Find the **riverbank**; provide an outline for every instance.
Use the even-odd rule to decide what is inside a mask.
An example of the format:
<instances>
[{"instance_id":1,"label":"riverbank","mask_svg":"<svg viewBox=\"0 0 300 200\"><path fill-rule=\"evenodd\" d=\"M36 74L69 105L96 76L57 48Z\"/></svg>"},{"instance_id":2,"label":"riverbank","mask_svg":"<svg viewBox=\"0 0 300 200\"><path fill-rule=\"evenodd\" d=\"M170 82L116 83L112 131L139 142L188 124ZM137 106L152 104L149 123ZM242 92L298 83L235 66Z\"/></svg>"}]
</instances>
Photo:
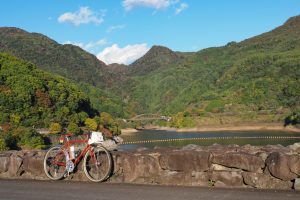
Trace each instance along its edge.
<instances>
[{"instance_id":1,"label":"riverbank","mask_svg":"<svg viewBox=\"0 0 300 200\"><path fill-rule=\"evenodd\" d=\"M124 129L121 129L122 136L123 135L131 135L129 134L134 133L138 132L138 130L133 128L128 128Z\"/></svg>"},{"instance_id":2,"label":"riverbank","mask_svg":"<svg viewBox=\"0 0 300 200\"><path fill-rule=\"evenodd\" d=\"M266 131L278 131L295 132L300 133L300 128L297 128L293 126L289 126L285 127L282 124L278 123L263 123L261 124L255 123L251 124L241 124L217 126L206 126L187 128L180 128L164 127L148 125L140 129L147 130L163 130L167 131L186 132L209 132L228 131L261 131L259 130ZM139 130L130 128L131 129L122 129L122 134L126 135L137 132Z\"/></svg>"},{"instance_id":3,"label":"riverbank","mask_svg":"<svg viewBox=\"0 0 300 200\"><path fill-rule=\"evenodd\" d=\"M203 132L222 131L258 131L262 130L263 131L277 131L296 132L300 132L300 129L292 126L285 127L281 124L247 124L249 125L245 125L217 126L206 126L194 128L186 128L178 129L175 131L180 132Z\"/></svg>"}]
</instances>

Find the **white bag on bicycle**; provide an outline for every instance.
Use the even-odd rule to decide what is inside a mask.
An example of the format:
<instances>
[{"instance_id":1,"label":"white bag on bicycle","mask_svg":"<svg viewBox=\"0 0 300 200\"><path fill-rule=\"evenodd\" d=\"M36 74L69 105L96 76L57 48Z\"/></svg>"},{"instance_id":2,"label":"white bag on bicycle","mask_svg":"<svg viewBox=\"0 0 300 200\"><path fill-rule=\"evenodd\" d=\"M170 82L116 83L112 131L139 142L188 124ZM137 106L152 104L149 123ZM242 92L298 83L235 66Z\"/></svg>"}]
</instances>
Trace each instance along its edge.
<instances>
[{"instance_id":1,"label":"white bag on bicycle","mask_svg":"<svg viewBox=\"0 0 300 200\"><path fill-rule=\"evenodd\" d=\"M88 144L98 144L103 142L104 141L103 134L100 132L92 132L89 141L88 139Z\"/></svg>"}]
</instances>

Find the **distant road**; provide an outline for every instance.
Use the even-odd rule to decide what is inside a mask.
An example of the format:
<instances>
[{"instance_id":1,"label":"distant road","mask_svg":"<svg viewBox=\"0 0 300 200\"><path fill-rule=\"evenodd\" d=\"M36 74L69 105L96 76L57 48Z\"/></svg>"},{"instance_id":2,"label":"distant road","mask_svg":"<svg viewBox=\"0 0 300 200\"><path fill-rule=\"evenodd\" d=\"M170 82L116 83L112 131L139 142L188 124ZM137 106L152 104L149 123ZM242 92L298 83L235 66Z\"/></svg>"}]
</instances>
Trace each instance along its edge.
<instances>
[{"instance_id":1,"label":"distant road","mask_svg":"<svg viewBox=\"0 0 300 200\"><path fill-rule=\"evenodd\" d=\"M242 200L279 200L300 199L300 192L290 191L261 190L247 189L217 189L193 187L176 187L158 186L138 185L120 184L98 183L64 181L53 182L55 181L39 181L17 180L0 180L0 199L11 200L53 200L57 199L62 200L75 200L79 199L102 200L197 200L231 200L235 199Z\"/></svg>"}]
</instances>

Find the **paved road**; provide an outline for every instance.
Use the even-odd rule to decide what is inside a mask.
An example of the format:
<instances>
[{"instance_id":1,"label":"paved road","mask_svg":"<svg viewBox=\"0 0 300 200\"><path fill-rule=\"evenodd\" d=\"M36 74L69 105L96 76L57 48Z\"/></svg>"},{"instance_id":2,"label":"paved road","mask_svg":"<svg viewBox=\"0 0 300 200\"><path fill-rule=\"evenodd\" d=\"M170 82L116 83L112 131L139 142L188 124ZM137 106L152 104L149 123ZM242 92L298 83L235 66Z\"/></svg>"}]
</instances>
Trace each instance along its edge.
<instances>
[{"instance_id":1,"label":"paved road","mask_svg":"<svg viewBox=\"0 0 300 200\"><path fill-rule=\"evenodd\" d=\"M70 181L60 181L56 182L50 181L39 181L17 180L0 180L0 199L11 200L53 200L57 199L64 200L75 200L79 199L104 200L192 200L196 199L207 200L231 200L235 199L242 200L279 200L300 199L300 192L290 191L261 190L247 189L215 189L207 188L185 187L148 186L142 185L115 184L101 183L74 182Z\"/></svg>"}]
</instances>

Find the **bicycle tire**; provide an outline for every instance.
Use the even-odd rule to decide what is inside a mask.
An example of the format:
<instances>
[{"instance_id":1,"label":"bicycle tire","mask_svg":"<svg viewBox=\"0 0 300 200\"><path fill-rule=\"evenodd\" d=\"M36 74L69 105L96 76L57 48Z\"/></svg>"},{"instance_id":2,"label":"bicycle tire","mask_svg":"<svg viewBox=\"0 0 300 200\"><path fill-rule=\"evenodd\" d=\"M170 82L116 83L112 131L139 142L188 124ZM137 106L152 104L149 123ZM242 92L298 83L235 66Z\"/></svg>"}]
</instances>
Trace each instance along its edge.
<instances>
[{"instance_id":1,"label":"bicycle tire","mask_svg":"<svg viewBox=\"0 0 300 200\"><path fill-rule=\"evenodd\" d=\"M66 168L66 160L65 155L63 151L60 146L56 146L51 148L47 151L47 152L44 158L44 171L47 177L53 180L59 180L63 178L65 173ZM52 162L54 158L56 158L60 159L59 162L64 163L65 163L65 165L63 166L57 165L52 163ZM54 167L53 171L52 172L50 167ZM53 153L53 155L50 154ZM59 169L59 174L58 172ZM58 155L59 154L61 155ZM60 157L57 157L58 156Z\"/></svg>"},{"instance_id":2,"label":"bicycle tire","mask_svg":"<svg viewBox=\"0 0 300 200\"><path fill-rule=\"evenodd\" d=\"M111 155L107 149L101 146L99 146L94 148L92 152L88 151L86 153L84 157L83 170L88 179L94 182L101 182L106 180L109 176L111 172L112 168L112 160ZM94 155L97 161L96 163L97 164L93 163L92 164L91 153ZM98 175L93 174L96 172Z\"/></svg>"}]
</instances>

